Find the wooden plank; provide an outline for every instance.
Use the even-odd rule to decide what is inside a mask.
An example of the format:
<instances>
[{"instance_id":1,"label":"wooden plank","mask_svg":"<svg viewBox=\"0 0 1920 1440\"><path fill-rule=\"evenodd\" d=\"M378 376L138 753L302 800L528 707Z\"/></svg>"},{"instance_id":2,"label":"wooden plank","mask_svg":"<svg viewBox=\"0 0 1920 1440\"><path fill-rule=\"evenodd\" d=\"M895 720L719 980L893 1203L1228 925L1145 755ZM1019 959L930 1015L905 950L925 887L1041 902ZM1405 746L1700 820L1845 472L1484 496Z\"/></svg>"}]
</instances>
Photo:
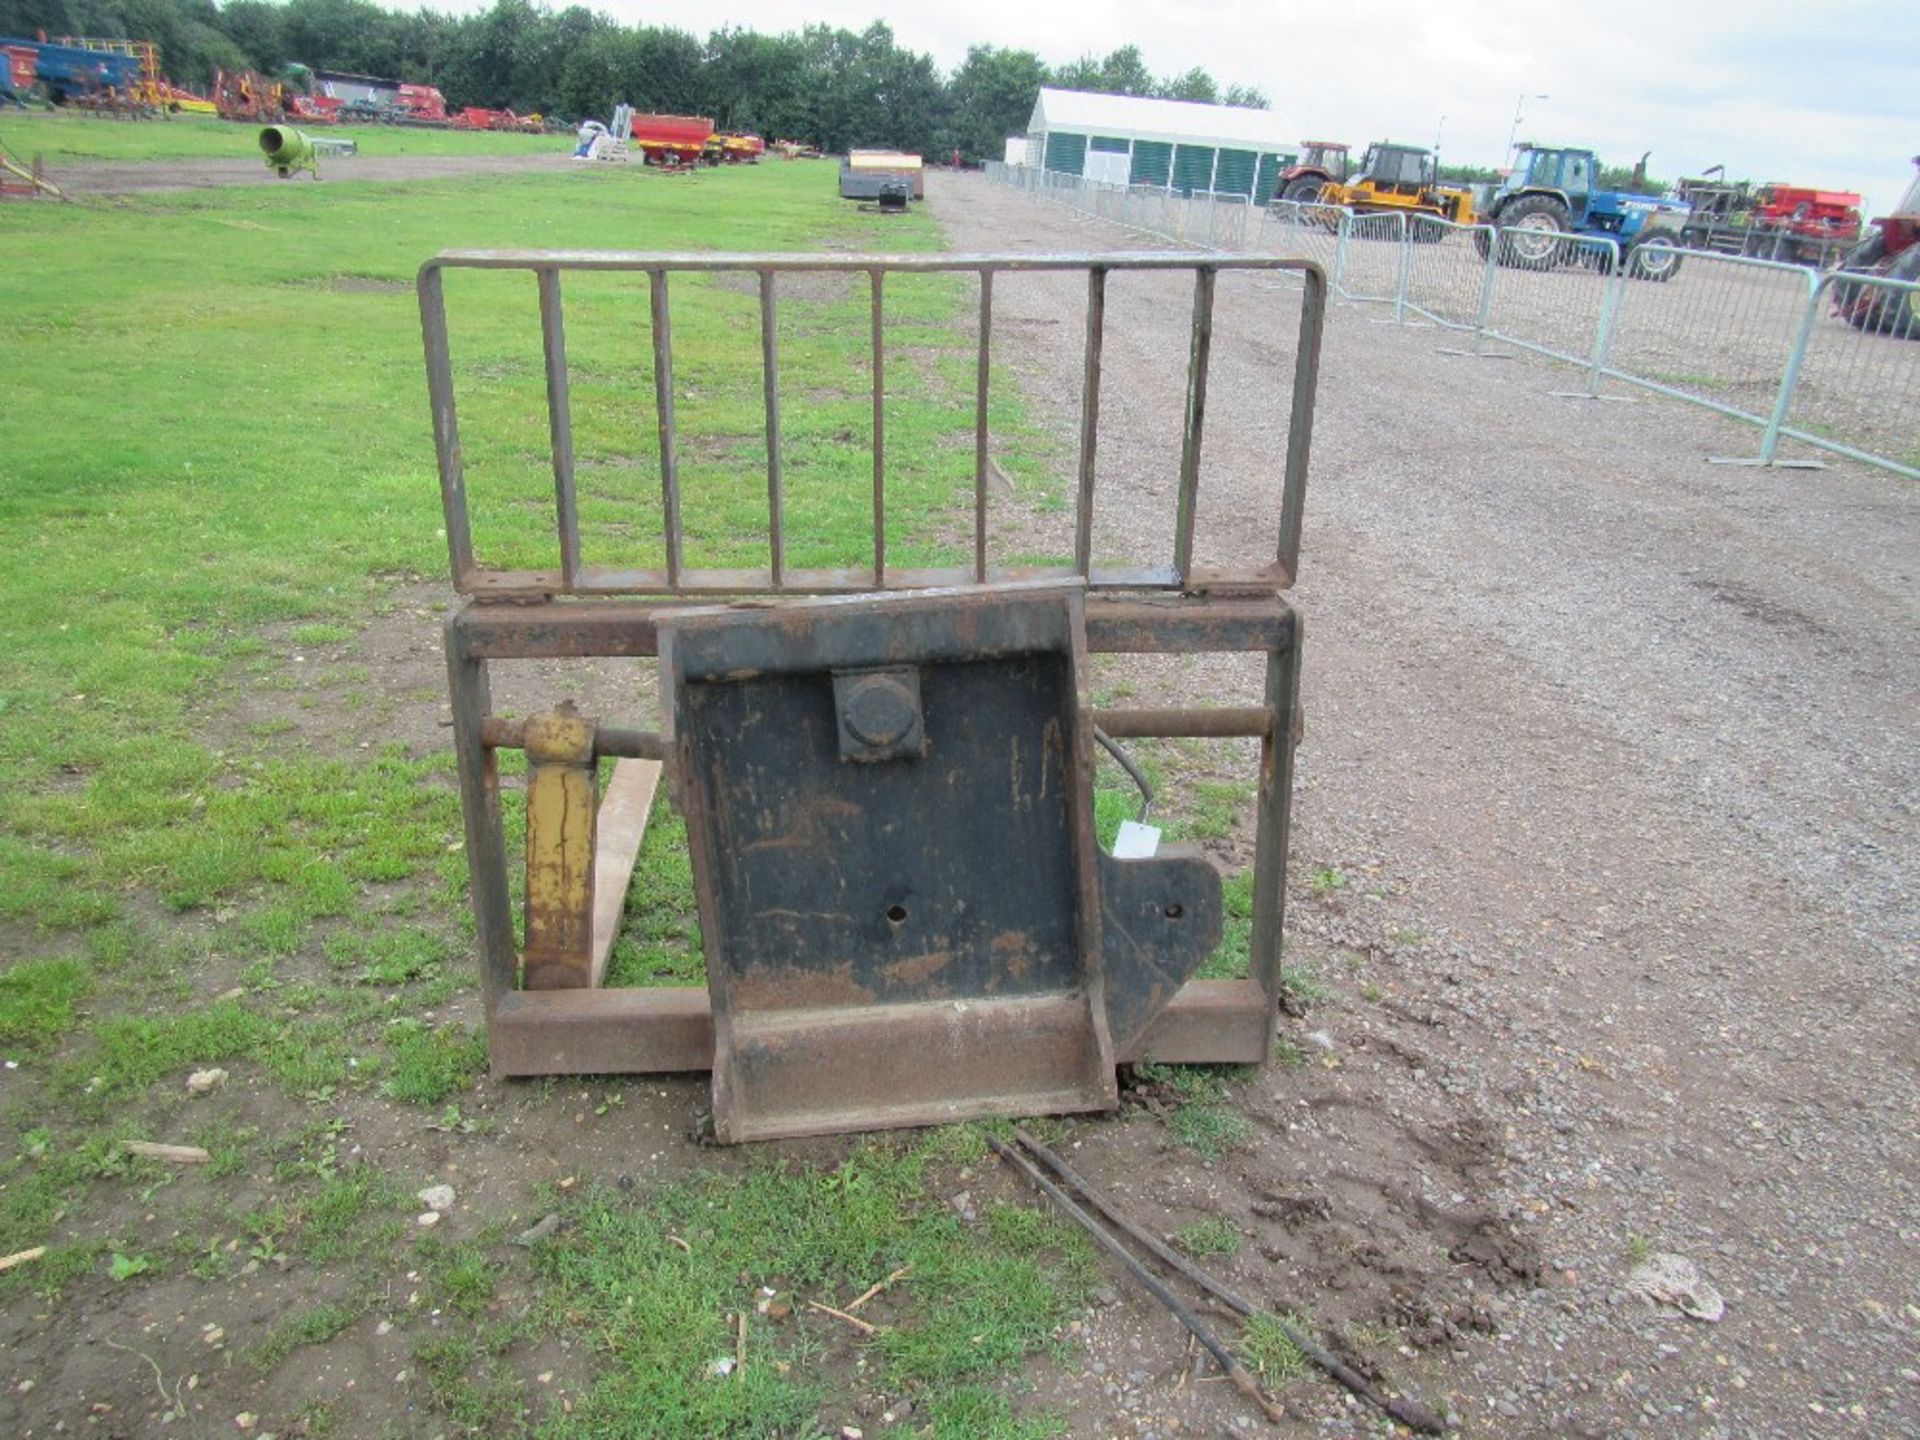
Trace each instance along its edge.
<instances>
[{"instance_id":1,"label":"wooden plank","mask_svg":"<svg viewBox=\"0 0 1920 1440\"><path fill-rule=\"evenodd\" d=\"M137 1156L185 1164L208 1164L211 1158L210 1152L201 1147L158 1142L136 1141L126 1141L125 1148L129 1153Z\"/></svg>"},{"instance_id":2,"label":"wooden plank","mask_svg":"<svg viewBox=\"0 0 1920 1440\"><path fill-rule=\"evenodd\" d=\"M628 889L662 770L660 761L639 759L618 759L598 810L598 835L593 877L592 954L588 988L600 988L621 923Z\"/></svg>"}]
</instances>

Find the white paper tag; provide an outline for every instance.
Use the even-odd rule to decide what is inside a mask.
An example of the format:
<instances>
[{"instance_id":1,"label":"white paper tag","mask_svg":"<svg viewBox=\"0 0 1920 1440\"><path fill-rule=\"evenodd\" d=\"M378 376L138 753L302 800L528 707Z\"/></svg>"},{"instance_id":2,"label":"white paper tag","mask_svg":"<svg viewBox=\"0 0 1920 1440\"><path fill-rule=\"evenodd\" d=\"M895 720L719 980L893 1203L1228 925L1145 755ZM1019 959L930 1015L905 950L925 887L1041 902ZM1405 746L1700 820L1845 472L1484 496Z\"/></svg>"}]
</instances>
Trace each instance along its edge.
<instances>
[{"instance_id":1,"label":"white paper tag","mask_svg":"<svg viewBox=\"0 0 1920 1440\"><path fill-rule=\"evenodd\" d=\"M1157 827L1128 820L1121 823L1112 851L1113 859L1132 859L1151 858L1156 854L1162 830Z\"/></svg>"}]
</instances>

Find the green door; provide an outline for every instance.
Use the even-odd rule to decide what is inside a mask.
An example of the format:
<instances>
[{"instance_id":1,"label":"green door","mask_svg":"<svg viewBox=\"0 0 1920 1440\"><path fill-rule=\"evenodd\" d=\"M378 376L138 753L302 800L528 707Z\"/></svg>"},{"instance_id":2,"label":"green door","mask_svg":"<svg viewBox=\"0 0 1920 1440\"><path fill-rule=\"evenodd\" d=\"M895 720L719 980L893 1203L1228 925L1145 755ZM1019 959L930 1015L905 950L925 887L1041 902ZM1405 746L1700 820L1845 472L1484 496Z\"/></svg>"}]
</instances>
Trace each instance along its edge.
<instances>
[{"instance_id":1,"label":"green door","mask_svg":"<svg viewBox=\"0 0 1920 1440\"><path fill-rule=\"evenodd\" d=\"M1139 140L1134 143L1131 170L1131 184L1165 187L1170 181L1173 146L1165 142Z\"/></svg>"},{"instance_id":2,"label":"green door","mask_svg":"<svg viewBox=\"0 0 1920 1440\"><path fill-rule=\"evenodd\" d=\"M1218 192L1246 196L1252 194L1258 157L1255 152L1237 149L1221 148L1213 188Z\"/></svg>"},{"instance_id":3,"label":"green door","mask_svg":"<svg viewBox=\"0 0 1920 1440\"><path fill-rule=\"evenodd\" d=\"M1184 195L1196 190L1206 190L1211 186L1215 151L1211 147L1184 145L1176 147L1171 184Z\"/></svg>"},{"instance_id":4,"label":"green door","mask_svg":"<svg viewBox=\"0 0 1920 1440\"><path fill-rule=\"evenodd\" d=\"M1271 153L1266 153L1259 156L1258 173L1254 194L1261 204L1274 198L1280 170L1292 162L1291 158Z\"/></svg>"},{"instance_id":5,"label":"green door","mask_svg":"<svg viewBox=\"0 0 1920 1440\"><path fill-rule=\"evenodd\" d=\"M1077 175L1083 174L1087 141L1085 135L1055 132L1047 136L1044 166L1046 170Z\"/></svg>"}]
</instances>

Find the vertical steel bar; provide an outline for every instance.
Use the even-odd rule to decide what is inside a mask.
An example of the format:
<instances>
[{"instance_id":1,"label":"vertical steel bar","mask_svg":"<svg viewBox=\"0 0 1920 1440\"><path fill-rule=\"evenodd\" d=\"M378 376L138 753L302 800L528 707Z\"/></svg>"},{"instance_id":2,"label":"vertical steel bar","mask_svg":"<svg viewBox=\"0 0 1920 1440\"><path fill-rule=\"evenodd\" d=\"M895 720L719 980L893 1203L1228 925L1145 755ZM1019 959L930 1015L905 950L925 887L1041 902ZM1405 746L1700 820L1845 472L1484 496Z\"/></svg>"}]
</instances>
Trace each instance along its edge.
<instances>
[{"instance_id":1,"label":"vertical steel bar","mask_svg":"<svg viewBox=\"0 0 1920 1440\"><path fill-rule=\"evenodd\" d=\"M1266 669L1265 700L1273 715L1273 729L1262 743L1256 805L1256 849L1253 877L1249 953L1251 974L1261 987L1271 1013L1277 1008L1282 980L1285 886L1296 739L1300 731L1299 676L1304 627L1296 614L1281 648L1269 653ZM1266 1027L1270 1044L1272 1025Z\"/></svg>"},{"instance_id":2,"label":"vertical steel bar","mask_svg":"<svg viewBox=\"0 0 1920 1440\"><path fill-rule=\"evenodd\" d=\"M1174 547L1174 567L1180 584L1185 587L1191 567L1201 458L1207 375L1209 369L1213 305L1217 270L1211 266L1196 267L1193 320Z\"/></svg>"},{"instance_id":3,"label":"vertical steel bar","mask_svg":"<svg viewBox=\"0 0 1920 1440\"><path fill-rule=\"evenodd\" d=\"M1303 271L1302 301L1295 357L1294 383L1286 451L1277 556L1289 586L1297 576L1298 561L1324 323L1328 297L1328 280L1317 266Z\"/></svg>"},{"instance_id":4,"label":"vertical steel bar","mask_svg":"<svg viewBox=\"0 0 1920 1440\"><path fill-rule=\"evenodd\" d=\"M1076 516L1075 567L1080 576L1090 576L1094 492L1107 270L1097 265L1089 269L1083 378L1083 389Z\"/></svg>"},{"instance_id":5,"label":"vertical steel bar","mask_svg":"<svg viewBox=\"0 0 1920 1440\"><path fill-rule=\"evenodd\" d=\"M421 270L417 285L432 420L452 578L456 589L462 588L474 563L462 455L460 446L441 269L432 263Z\"/></svg>"},{"instance_id":6,"label":"vertical steel bar","mask_svg":"<svg viewBox=\"0 0 1920 1440\"><path fill-rule=\"evenodd\" d=\"M546 265L537 270L537 276L545 366L551 452L556 504L556 517L563 581L569 590L577 583L581 562L570 411L570 401L559 269Z\"/></svg>"},{"instance_id":7,"label":"vertical steel bar","mask_svg":"<svg viewBox=\"0 0 1920 1440\"><path fill-rule=\"evenodd\" d=\"M885 458L884 419L883 270L870 270L871 302L873 491L873 527L874 583L877 589L885 586Z\"/></svg>"},{"instance_id":8,"label":"vertical steel bar","mask_svg":"<svg viewBox=\"0 0 1920 1440\"><path fill-rule=\"evenodd\" d=\"M448 671L454 743L470 871L470 900L476 922L476 945L481 966L483 1006L489 1018L502 996L514 990L518 960L513 931L495 753L483 744L482 725L491 707L488 662L470 656L457 622L462 612L455 610L444 627L444 649Z\"/></svg>"},{"instance_id":9,"label":"vertical steel bar","mask_svg":"<svg viewBox=\"0 0 1920 1440\"><path fill-rule=\"evenodd\" d=\"M984 268L979 274L980 288L976 385L974 531L974 576L976 583L985 584L987 576L987 533L989 438L988 410L990 382L993 272Z\"/></svg>"},{"instance_id":10,"label":"vertical steel bar","mask_svg":"<svg viewBox=\"0 0 1920 1440\"><path fill-rule=\"evenodd\" d=\"M1486 229L1487 246L1478 307L1474 324L1476 354L1480 353L1485 340L1489 333L1495 293L1496 278L1499 266L1498 261L1500 234L1496 227L1489 225Z\"/></svg>"},{"instance_id":11,"label":"vertical steel bar","mask_svg":"<svg viewBox=\"0 0 1920 1440\"><path fill-rule=\"evenodd\" d=\"M1626 267L1617 255L1603 286L1601 310L1591 354L1588 375L1588 396L1597 397L1602 373L1607 363L1621 303L1626 277Z\"/></svg>"},{"instance_id":12,"label":"vertical steel bar","mask_svg":"<svg viewBox=\"0 0 1920 1440\"><path fill-rule=\"evenodd\" d=\"M1332 267L1331 284L1335 294L1344 294L1345 270L1350 248L1353 215L1351 211L1342 210L1337 213L1335 250Z\"/></svg>"},{"instance_id":13,"label":"vertical steel bar","mask_svg":"<svg viewBox=\"0 0 1920 1440\"><path fill-rule=\"evenodd\" d=\"M1395 288L1395 325L1405 325L1412 269L1412 248L1415 242L1410 229L1411 220L1406 214L1395 215L1400 249Z\"/></svg>"},{"instance_id":14,"label":"vertical steel bar","mask_svg":"<svg viewBox=\"0 0 1920 1440\"><path fill-rule=\"evenodd\" d=\"M1819 277L1809 271L1809 292L1798 333L1788 357L1773 407L1763 435L1759 459L1761 463L1770 465L1775 458L1781 429L1789 413L1792 400L1804 362L1812 329L1819 307L1821 295L1831 282L1833 271Z\"/></svg>"},{"instance_id":15,"label":"vertical steel bar","mask_svg":"<svg viewBox=\"0 0 1920 1440\"><path fill-rule=\"evenodd\" d=\"M649 276L656 401L660 448L667 583L670 588L678 588L682 564L680 499L671 350L670 312L666 271L657 269L648 271Z\"/></svg>"},{"instance_id":16,"label":"vertical steel bar","mask_svg":"<svg viewBox=\"0 0 1920 1440\"><path fill-rule=\"evenodd\" d=\"M785 558L780 396L779 392L775 280L774 271L762 270L759 277L763 363L763 383L767 456L767 477L769 516L770 576L771 586L777 590L784 585Z\"/></svg>"}]
</instances>

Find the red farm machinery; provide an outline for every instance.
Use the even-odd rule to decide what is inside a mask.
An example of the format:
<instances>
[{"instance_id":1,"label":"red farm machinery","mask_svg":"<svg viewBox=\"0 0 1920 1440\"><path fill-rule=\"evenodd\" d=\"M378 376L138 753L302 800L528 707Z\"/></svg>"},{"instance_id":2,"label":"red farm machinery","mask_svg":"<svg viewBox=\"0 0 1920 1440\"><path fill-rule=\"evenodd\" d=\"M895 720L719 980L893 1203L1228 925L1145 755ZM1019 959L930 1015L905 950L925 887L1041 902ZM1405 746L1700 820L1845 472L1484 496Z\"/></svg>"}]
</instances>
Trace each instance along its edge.
<instances>
[{"instance_id":1,"label":"red farm machinery","mask_svg":"<svg viewBox=\"0 0 1920 1440\"><path fill-rule=\"evenodd\" d=\"M1857 328L1898 334L1920 340L1920 156L1913 157L1916 173L1896 206L1887 215L1874 219L1872 232L1847 254L1840 267L1841 271L1903 283L1901 288L1836 281L1832 288L1835 313Z\"/></svg>"},{"instance_id":2,"label":"red farm machinery","mask_svg":"<svg viewBox=\"0 0 1920 1440\"><path fill-rule=\"evenodd\" d=\"M1861 239L1861 196L1855 193L1776 183L1727 182L1717 165L1703 177L1678 181L1676 195L1690 206L1690 212L1682 232L1682 242L1691 248L1827 268Z\"/></svg>"}]
</instances>

